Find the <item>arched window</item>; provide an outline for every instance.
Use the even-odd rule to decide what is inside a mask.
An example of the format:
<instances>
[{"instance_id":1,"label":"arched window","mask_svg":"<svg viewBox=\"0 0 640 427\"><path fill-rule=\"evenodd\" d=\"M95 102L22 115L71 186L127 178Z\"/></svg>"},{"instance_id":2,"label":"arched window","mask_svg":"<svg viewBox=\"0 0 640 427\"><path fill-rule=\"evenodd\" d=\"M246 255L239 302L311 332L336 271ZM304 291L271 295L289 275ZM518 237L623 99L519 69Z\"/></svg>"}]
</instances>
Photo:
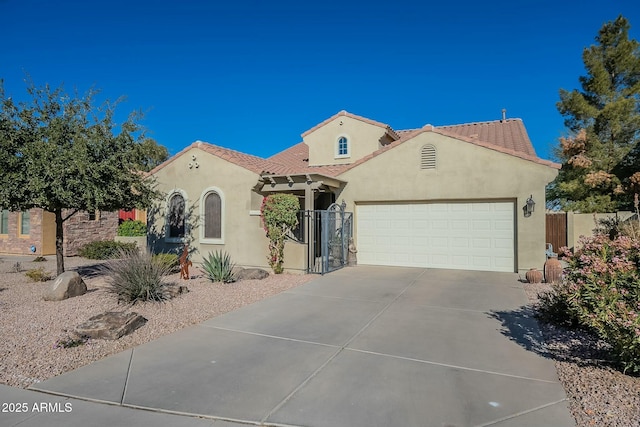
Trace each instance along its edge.
<instances>
[{"instance_id":1,"label":"arched window","mask_svg":"<svg viewBox=\"0 0 640 427\"><path fill-rule=\"evenodd\" d=\"M221 199L218 193L214 192L211 192L206 195L204 202L204 238L219 239L221 238L222 222L222 210Z\"/></svg>"},{"instance_id":2,"label":"arched window","mask_svg":"<svg viewBox=\"0 0 640 427\"><path fill-rule=\"evenodd\" d=\"M432 144L427 144L422 147L421 152L421 158L420 169L436 169L436 151L435 146L431 145Z\"/></svg>"},{"instance_id":3,"label":"arched window","mask_svg":"<svg viewBox=\"0 0 640 427\"><path fill-rule=\"evenodd\" d=\"M202 225L200 233L201 242L207 244L224 244L224 196L221 190L216 187L209 187L203 191L201 196L200 211L202 221Z\"/></svg>"},{"instance_id":4,"label":"arched window","mask_svg":"<svg viewBox=\"0 0 640 427\"><path fill-rule=\"evenodd\" d=\"M349 157L350 155L350 142L348 137L343 135L339 136L336 142L336 157Z\"/></svg>"},{"instance_id":5,"label":"arched window","mask_svg":"<svg viewBox=\"0 0 640 427\"><path fill-rule=\"evenodd\" d=\"M186 229L185 199L181 193L173 193L169 199L167 217L167 237L174 239L184 238Z\"/></svg>"}]
</instances>

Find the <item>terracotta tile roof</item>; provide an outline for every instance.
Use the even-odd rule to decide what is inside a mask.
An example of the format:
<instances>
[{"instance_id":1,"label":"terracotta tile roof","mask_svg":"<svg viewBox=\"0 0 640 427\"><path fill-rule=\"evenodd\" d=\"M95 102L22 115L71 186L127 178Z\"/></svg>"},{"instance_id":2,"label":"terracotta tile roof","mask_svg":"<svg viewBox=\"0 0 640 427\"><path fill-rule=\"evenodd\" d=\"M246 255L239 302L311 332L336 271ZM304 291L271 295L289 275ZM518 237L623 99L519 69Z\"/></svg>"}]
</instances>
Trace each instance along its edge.
<instances>
[{"instance_id":1,"label":"terracotta tile roof","mask_svg":"<svg viewBox=\"0 0 640 427\"><path fill-rule=\"evenodd\" d=\"M351 164L312 166L308 165L309 149L307 143L301 142L266 159L215 145L199 141L192 144L162 164L153 169L150 174L155 173L192 148L197 148L258 174L286 175L307 174L317 174L335 177L383 153L424 132L433 132L524 159L558 169L561 165L537 157L521 119L510 119L502 121L481 122L458 125L435 127L429 124L419 129L413 129L394 131L388 125L342 111L304 133L303 136L341 116L349 117L382 127L399 138Z\"/></svg>"},{"instance_id":2,"label":"terracotta tile roof","mask_svg":"<svg viewBox=\"0 0 640 427\"><path fill-rule=\"evenodd\" d=\"M447 126L439 126L435 129L454 135L462 136L491 144L497 147L531 156L537 156L521 119L507 119L502 121L481 122L464 124Z\"/></svg>"},{"instance_id":3,"label":"terracotta tile roof","mask_svg":"<svg viewBox=\"0 0 640 427\"><path fill-rule=\"evenodd\" d=\"M268 158L268 160L279 163L289 165L303 165L308 161L309 153L309 149L306 143L302 142L297 144Z\"/></svg>"},{"instance_id":4,"label":"terracotta tile roof","mask_svg":"<svg viewBox=\"0 0 640 427\"><path fill-rule=\"evenodd\" d=\"M152 174L163 168L192 148L197 148L225 160L256 173L257 174L267 173L274 174L282 174L288 168L285 165L255 156L215 145L200 141L196 141L175 155L165 162L153 169L149 174Z\"/></svg>"},{"instance_id":5,"label":"terracotta tile roof","mask_svg":"<svg viewBox=\"0 0 640 427\"><path fill-rule=\"evenodd\" d=\"M297 144L267 159L267 160L287 166L283 174L320 174L334 177L341 173L350 165L331 165L309 166L308 162L309 152L309 148L306 143L302 142Z\"/></svg>"}]
</instances>

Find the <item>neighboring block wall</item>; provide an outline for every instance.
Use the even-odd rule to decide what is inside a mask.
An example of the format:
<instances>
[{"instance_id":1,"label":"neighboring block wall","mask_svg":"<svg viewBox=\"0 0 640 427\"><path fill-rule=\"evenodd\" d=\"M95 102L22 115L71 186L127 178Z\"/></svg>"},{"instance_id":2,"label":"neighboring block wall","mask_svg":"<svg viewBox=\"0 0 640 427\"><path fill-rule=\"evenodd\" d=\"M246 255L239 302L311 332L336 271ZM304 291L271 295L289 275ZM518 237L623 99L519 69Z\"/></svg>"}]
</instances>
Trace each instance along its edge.
<instances>
[{"instance_id":1,"label":"neighboring block wall","mask_svg":"<svg viewBox=\"0 0 640 427\"><path fill-rule=\"evenodd\" d=\"M55 220L54 215L41 209L30 209L30 235L18 235L19 230L20 212L9 212L8 234L0 234L0 254L27 255L55 255ZM96 216L96 220L89 220L88 212L79 212L64 222L64 256L73 256L78 255L78 249L89 242L100 240L113 240L117 234L118 220L118 212L100 212ZM63 212L64 218L70 212ZM31 246L35 247L35 252L31 251Z\"/></svg>"},{"instance_id":2,"label":"neighboring block wall","mask_svg":"<svg viewBox=\"0 0 640 427\"><path fill-rule=\"evenodd\" d=\"M112 212L100 211L96 213L95 220L89 218L89 213L81 211L77 213L64 222L64 252L65 256L74 256L78 255L78 250L87 243L100 240L114 240L119 223L119 212ZM63 217L69 214L63 211Z\"/></svg>"},{"instance_id":3,"label":"neighboring block wall","mask_svg":"<svg viewBox=\"0 0 640 427\"><path fill-rule=\"evenodd\" d=\"M567 246L570 248L575 248L579 246L578 242L581 237L585 236L589 237L594 235L594 231L598 226L598 221L609 218L617 218L621 221L625 221L632 217L635 213L628 211L620 211L616 213L592 213L586 214L571 212L567 212Z\"/></svg>"},{"instance_id":4,"label":"neighboring block wall","mask_svg":"<svg viewBox=\"0 0 640 427\"><path fill-rule=\"evenodd\" d=\"M0 253L23 255L43 255L42 233L43 209L30 209L30 231L28 235L19 235L19 230L20 212L9 212L8 230L8 234L0 234ZM36 248L35 252L30 251L32 246Z\"/></svg>"}]
</instances>

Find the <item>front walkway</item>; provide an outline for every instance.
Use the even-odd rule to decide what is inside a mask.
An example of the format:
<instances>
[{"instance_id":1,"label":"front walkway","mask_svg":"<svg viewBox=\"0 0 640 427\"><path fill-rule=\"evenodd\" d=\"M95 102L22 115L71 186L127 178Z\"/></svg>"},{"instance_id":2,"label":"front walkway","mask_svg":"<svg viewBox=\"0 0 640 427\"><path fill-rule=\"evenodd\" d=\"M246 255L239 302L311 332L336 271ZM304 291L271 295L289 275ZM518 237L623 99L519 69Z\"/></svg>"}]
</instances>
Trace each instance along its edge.
<instances>
[{"instance_id":1,"label":"front walkway","mask_svg":"<svg viewBox=\"0 0 640 427\"><path fill-rule=\"evenodd\" d=\"M163 412L145 414L168 417L176 413L185 425L231 426L237 423L313 427L438 426L574 426L552 360L545 358L536 322L522 306L528 302L515 274L361 266L337 271L289 291L33 386L34 390L119 406L118 410L144 409ZM108 406L84 403L87 409L64 415L66 425L79 425L73 420L87 419L95 408L95 417L100 418Z\"/></svg>"}]
</instances>

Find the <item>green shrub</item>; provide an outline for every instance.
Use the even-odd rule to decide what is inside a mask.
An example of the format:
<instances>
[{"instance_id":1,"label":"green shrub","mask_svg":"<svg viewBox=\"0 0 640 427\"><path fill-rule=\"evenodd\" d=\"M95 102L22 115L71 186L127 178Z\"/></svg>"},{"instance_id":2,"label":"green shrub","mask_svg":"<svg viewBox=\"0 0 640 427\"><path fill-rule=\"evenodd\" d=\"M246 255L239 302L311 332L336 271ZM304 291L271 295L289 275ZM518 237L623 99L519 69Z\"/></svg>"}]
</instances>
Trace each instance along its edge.
<instances>
[{"instance_id":1,"label":"green shrub","mask_svg":"<svg viewBox=\"0 0 640 427\"><path fill-rule=\"evenodd\" d=\"M141 237L147 235L147 225L143 222L139 220L126 220L119 225L117 232L117 236L136 237Z\"/></svg>"},{"instance_id":2,"label":"green shrub","mask_svg":"<svg viewBox=\"0 0 640 427\"><path fill-rule=\"evenodd\" d=\"M85 245L78 250L79 255L85 258L99 260L110 259L118 257L121 253L132 252L136 250L136 246L135 242L130 243L111 241L95 241Z\"/></svg>"},{"instance_id":3,"label":"green shrub","mask_svg":"<svg viewBox=\"0 0 640 427\"><path fill-rule=\"evenodd\" d=\"M554 286L552 292L541 300L541 314L554 321L576 324L596 332L600 338L611 346L613 354L625 372L636 374L640 372L640 241L626 236L620 235L611 240L608 235L601 234L588 238L584 238L579 241L580 249L573 253L567 252L564 259L570 264L562 282Z\"/></svg>"},{"instance_id":4,"label":"green shrub","mask_svg":"<svg viewBox=\"0 0 640 427\"><path fill-rule=\"evenodd\" d=\"M151 254L144 254L137 251L121 251L116 259L108 261L103 267L103 271L107 277L108 291L116 295L118 300L134 304L139 301L163 301L169 297L166 292L167 284L163 279L169 272L169 268L165 265L153 261Z\"/></svg>"},{"instance_id":5,"label":"green shrub","mask_svg":"<svg viewBox=\"0 0 640 427\"><path fill-rule=\"evenodd\" d=\"M203 267L208 278L213 282L222 282L227 283L234 282L236 279L233 270L235 263L231 262L231 259L228 253L220 251L220 252L217 251L214 253L209 252L208 257L203 259Z\"/></svg>"},{"instance_id":6,"label":"green shrub","mask_svg":"<svg viewBox=\"0 0 640 427\"><path fill-rule=\"evenodd\" d=\"M47 261L45 257L41 256L37 256L33 261L34 262L43 262Z\"/></svg>"},{"instance_id":7,"label":"green shrub","mask_svg":"<svg viewBox=\"0 0 640 427\"><path fill-rule=\"evenodd\" d=\"M25 275L33 281L36 282L44 282L50 280L52 277L52 275L44 270L45 269L41 267L39 268L31 269L26 272Z\"/></svg>"},{"instance_id":8,"label":"green shrub","mask_svg":"<svg viewBox=\"0 0 640 427\"><path fill-rule=\"evenodd\" d=\"M298 212L300 208L299 200L295 195L282 193L275 193L264 198L261 208L263 227L269 240L269 251L268 262L274 273L279 274L283 272L284 254L284 249L287 233L298 224Z\"/></svg>"},{"instance_id":9,"label":"green shrub","mask_svg":"<svg viewBox=\"0 0 640 427\"><path fill-rule=\"evenodd\" d=\"M152 256L153 261L167 267L170 272L174 273L179 271L179 258L177 254L167 253L159 253Z\"/></svg>"}]
</instances>

